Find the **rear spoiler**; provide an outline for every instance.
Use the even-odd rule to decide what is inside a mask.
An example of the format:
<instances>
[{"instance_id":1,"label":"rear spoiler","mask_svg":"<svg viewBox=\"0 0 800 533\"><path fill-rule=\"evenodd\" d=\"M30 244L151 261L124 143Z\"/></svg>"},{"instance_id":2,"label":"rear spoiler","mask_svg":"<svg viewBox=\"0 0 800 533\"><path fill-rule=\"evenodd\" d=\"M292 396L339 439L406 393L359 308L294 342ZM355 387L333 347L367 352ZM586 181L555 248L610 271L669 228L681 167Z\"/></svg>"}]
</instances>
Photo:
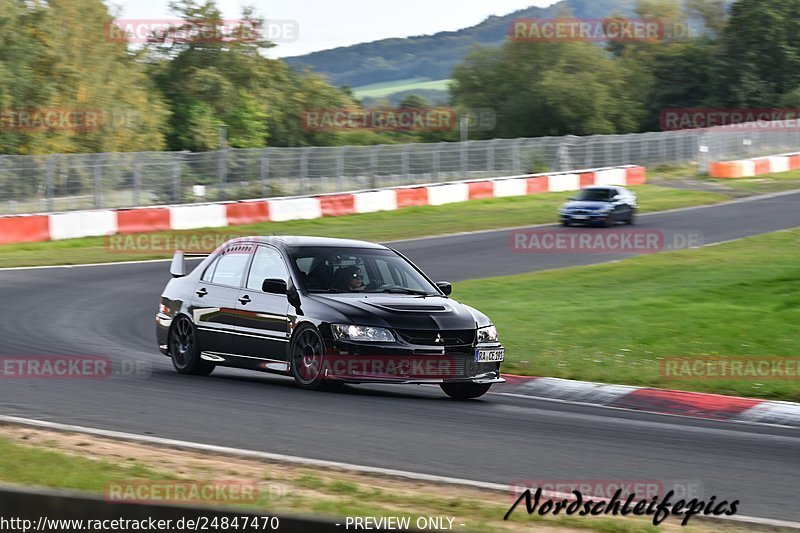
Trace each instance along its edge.
<instances>
[{"instance_id":1,"label":"rear spoiler","mask_svg":"<svg viewBox=\"0 0 800 533\"><path fill-rule=\"evenodd\" d=\"M176 250L172 259L170 270L170 274L175 278L184 277L186 274L186 269L185 258L200 257L206 257L211 254L205 253L188 253L180 250Z\"/></svg>"}]
</instances>

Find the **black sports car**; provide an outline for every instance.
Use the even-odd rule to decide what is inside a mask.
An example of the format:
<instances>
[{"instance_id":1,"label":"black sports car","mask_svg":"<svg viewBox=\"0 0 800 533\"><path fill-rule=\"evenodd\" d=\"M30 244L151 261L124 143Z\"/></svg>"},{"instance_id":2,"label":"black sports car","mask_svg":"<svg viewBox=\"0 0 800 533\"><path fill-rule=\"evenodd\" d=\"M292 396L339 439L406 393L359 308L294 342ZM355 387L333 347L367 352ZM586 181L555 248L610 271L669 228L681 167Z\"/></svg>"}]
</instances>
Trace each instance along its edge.
<instances>
[{"instance_id":1,"label":"black sports car","mask_svg":"<svg viewBox=\"0 0 800 533\"><path fill-rule=\"evenodd\" d=\"M459 399L476 398L486 393L492 384L503 382L499 369L505 355L492 322L481 312L450 299L451 285L446 282L435 283L399 252L381 245L361 241L310 237L249 237L230 240L208 256L187 276L183 252L176 252L171 269L172 277L162 294L156 319L158 346L180 373L207 375L218 365L293 375L299 387L311 389L342 383L437 383L447 395Z\"/></svg>"}]
</instances>

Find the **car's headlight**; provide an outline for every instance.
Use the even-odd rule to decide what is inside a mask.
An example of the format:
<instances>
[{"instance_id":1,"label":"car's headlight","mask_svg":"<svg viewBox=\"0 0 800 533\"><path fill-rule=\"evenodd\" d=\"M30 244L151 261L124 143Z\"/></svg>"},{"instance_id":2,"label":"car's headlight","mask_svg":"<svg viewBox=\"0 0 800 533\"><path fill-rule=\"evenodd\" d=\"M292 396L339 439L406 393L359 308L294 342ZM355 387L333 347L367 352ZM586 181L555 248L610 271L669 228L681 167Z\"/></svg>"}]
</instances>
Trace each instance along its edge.
<instances>
[{"instance_id":1,"label":"car's headlight","mask_svg":"<svg viewBox=\"0 0 800 533\"><path fill-rule=\"evenodd\" d=\"M484 327L477 329L477 342L479 343L494 342L498 342L498 337L496 327L492 325Z\"/></svg>"},{"instance_id":2,"label":"car's headlight","mask_svg":"<svg viewBox=\"0 0 800 533\"><path fill-rule=\"evenodd\" d=\"M340 324L332 324L332 330L334 337L338 340L347 340L371 342L395 342L395 337L389 329L376 327Z\"/></svg>"}]
</instances>

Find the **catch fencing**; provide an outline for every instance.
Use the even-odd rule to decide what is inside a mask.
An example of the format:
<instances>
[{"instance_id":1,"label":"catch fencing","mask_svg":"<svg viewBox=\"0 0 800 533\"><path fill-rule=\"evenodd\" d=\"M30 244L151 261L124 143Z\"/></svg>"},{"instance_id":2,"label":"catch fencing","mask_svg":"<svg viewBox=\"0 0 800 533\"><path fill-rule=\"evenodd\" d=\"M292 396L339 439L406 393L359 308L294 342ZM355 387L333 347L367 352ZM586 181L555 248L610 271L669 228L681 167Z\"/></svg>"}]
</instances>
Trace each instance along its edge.
<instances>
[{"instance_id":1,"label":"catch fencing","mask_svg":"<svg viewBox=\"0 0 800 533\"><path fill-rule=\"evenodd\" d=\"M0 155L0 214L64 211L80 209L129 207L329 193L425 183L635 164L652 168L662 164L696 163L703 172L711 162L800 150L800 131L764 128L752 129L738 127L612 135L572 136L364 146L239 149L228 148L210 152L158 152L38 155Z\"/></svg>"}]
</instances>

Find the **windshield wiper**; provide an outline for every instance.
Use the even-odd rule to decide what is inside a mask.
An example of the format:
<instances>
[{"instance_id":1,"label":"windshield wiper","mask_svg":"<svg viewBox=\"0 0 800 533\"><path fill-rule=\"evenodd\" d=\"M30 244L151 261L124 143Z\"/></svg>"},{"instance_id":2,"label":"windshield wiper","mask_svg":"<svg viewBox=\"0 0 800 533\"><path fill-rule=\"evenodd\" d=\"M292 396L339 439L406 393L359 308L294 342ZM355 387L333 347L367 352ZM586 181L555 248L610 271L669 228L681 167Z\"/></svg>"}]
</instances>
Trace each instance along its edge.
<instances>
[{"instance_id":1,"label":"windshield wiper","mask_svg":"<svg viewBox=\"0 0 800 533\"><path fill-rule=\"evenodd\" d=\"M433 294L423 290L418 290L402 287L391 287L383 289L384 293L409 294L427 296L433 296Z\"/></svg>"},{"instance_id":2,"label":"windshield wiper","mask_svg":"<svg viewBox=\"0 0 800 533\"><path fill-rule=\"evenodd\" d=\"M308 292L311 293L341 293L346 292L340 289L333 288L330 288L326 289L309 289Z\"/></svg>"}]
</instances>

